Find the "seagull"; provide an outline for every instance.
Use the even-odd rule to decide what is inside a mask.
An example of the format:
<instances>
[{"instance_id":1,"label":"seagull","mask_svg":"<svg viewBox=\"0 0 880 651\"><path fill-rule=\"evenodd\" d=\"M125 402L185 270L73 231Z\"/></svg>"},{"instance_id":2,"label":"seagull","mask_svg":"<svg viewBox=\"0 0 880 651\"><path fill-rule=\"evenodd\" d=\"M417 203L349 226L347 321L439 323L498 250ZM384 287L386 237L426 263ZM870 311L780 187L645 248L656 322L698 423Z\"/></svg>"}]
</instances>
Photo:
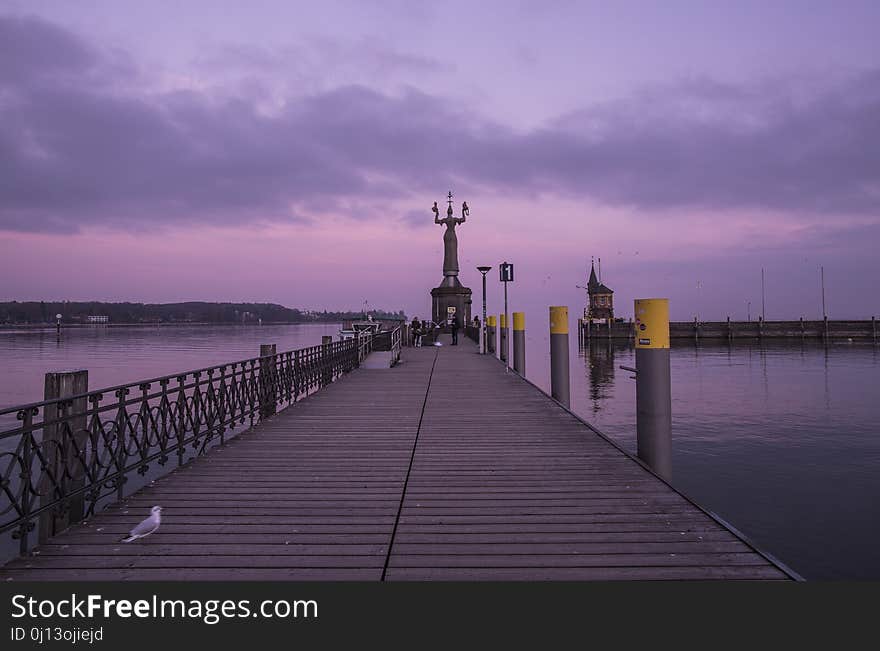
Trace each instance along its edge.
<instances>
[{"instance_id":1,"label":"seagull","mask_svg":"<svg viewBox=\"0 0 880 651\"><path fill-rule=\"evenodd\" d=\"M121 541L127 543L146 536L158 530L161 522L161 516L162 506L153 506L151 509L151 515L136 526L130 532L130 536Z\"/></svg>"}]
</instances>

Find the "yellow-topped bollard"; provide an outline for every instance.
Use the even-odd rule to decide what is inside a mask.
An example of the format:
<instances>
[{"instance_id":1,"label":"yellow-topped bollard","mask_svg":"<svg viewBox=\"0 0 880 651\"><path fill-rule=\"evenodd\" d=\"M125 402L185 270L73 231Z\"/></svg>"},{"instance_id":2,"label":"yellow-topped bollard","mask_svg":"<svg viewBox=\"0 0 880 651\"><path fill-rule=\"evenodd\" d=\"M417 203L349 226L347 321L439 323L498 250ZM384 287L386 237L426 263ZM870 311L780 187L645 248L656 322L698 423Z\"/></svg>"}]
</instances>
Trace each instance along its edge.
<instances>
[{"instance_id":1,"label":"yellow-topped bollard","mask_svg":"<svg viewBox=\"0 0 880 651\"><path fill-rule=\"evenodd\" d=\"M665 349L670 348L669 319L669 306L668 299L636 299L634 303L635 307L635 334L636 348Z\"/></svg>"},{"instance_id":2,"label":"yellow-topped bollard","mask_svg":"<svg viewBox=\"0 0 880 651\"><path fill-rule=\"evenodd\" d=\"M486 319L487 321L487 352L494 354L496 349L496 317L493 315L488 315Z\"/></svg>"},{"instance_id":3,"label":"yellow-topped bollard","mask_svg":"<svg viewBox=\"0 0 880 651\"><path fill-rule=\"evenodd\" d=\"M659 475L669 481L672 471L671 448L671 401L669 313L669 299L638 299L634 301L636 356L637 438L637 455Z\"/></svg>"},{"instance_id":4,"label":"yellow-topped bollard","mask_svg":"<svg viewBox=\"0 0 880 651\"><path fill-rule=\"evenodd\" d=\"M513 324L513 366L515 371L525 377L525 317L524 312L513 312L512 318Z\"/></svg>"},{"instance_id":5,"label":"yellow-topped bollard","mask_svg":"<svg viewBox=\"0 0 880 651\"><path fill-rule=\"evenodd\" d=\"M551 391L551 396L566 407L570 406L569 341L568 306L552 306L549 308L550 322Z\"/></svg>"}]
</instances>

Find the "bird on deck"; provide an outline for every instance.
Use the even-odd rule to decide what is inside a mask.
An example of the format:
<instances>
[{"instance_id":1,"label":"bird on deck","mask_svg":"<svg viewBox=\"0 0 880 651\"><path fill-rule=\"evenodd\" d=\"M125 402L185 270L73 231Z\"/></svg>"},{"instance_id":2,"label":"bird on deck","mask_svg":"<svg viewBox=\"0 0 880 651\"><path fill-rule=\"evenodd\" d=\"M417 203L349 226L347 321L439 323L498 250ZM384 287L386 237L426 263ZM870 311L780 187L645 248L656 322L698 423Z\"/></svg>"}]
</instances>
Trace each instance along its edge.
<instances>
[{"instance_id":1,"label":"bird on deck","mask_svg":"<svg viewBox=\"0 0 880 651\"><path fill-rule=\"evenodd\" d=\"M161 523L161 516L162 506L153 506L151 509L151 515L133 528L130 532L129 537L123 539L122 542L131 542L137 539L145 537L158 530Z\"/></svg>"}]
</instances>

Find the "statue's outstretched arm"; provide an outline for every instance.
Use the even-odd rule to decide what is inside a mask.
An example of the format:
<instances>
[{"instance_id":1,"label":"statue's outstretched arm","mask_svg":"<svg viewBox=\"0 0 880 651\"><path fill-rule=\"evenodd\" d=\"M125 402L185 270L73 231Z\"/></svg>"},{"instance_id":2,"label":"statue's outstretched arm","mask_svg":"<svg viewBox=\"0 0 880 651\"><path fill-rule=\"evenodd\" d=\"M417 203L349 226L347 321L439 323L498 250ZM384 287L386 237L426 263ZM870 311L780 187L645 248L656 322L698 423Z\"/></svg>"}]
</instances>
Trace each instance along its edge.
<instances>
[{"instance_id":1,"label":"statue's outstretched arm","mask_svg":"<svg viewBox=\"0 0 880 651\"><path fill-rule=\"evenodd\" d=\"M435 200L432 210L434 214L435 220L434 218L435 224L441 224L442 222L439 218L439 209L436 201Z\"/></svg>"}]
</instances>

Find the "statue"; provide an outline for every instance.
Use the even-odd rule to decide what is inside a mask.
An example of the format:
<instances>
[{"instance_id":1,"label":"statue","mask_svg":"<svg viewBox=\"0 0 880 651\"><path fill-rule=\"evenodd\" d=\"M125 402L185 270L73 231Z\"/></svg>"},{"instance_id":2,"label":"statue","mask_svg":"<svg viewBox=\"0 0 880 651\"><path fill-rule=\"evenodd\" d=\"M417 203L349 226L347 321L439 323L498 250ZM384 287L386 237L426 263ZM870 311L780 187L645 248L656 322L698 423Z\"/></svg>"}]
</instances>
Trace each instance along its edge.
<instances>
[{"instance_id":1,"label":"statue","mask_svg":"<svg viewBox=\"0 0 880 651\"><path fill-rule=\"evenodd\" d=\"M455 231L455 226L464 223L469 213L469 209L465 201L462 205L462 216L458 218L453 217L452 198L451 190L448 195L448 203L447 216L444 220L439 218L439 210L436 202L434 202L433 210L435 219L435 224L442 224L446 226L446 230L444 233L444 256L443 271L445 277L453 276L457 276L459 271L459 266L457 252L458 246L457 237Z\"/></svg>"},{"instance_id":2,"label":"statue","mask_svg":"<svg viewBox=\"0 0 880 651\"><path fill-rule=\"evenodd\" d=\"M447 323L451 315L455 315L462 323L469 323L471 316L471 289L462 285L459 279L458 243L455 227L465 222L469 214L469 208L466 202L462 202L460 218L454 216L452 191L447 194L448 205L445 218L441 220L438 202L433 203L434 223L446 226L443 237L444 243L443 278L440 284L431 290L432 304L432 317L434 322L440 324Z\"/></svg>"}]
</instances>

